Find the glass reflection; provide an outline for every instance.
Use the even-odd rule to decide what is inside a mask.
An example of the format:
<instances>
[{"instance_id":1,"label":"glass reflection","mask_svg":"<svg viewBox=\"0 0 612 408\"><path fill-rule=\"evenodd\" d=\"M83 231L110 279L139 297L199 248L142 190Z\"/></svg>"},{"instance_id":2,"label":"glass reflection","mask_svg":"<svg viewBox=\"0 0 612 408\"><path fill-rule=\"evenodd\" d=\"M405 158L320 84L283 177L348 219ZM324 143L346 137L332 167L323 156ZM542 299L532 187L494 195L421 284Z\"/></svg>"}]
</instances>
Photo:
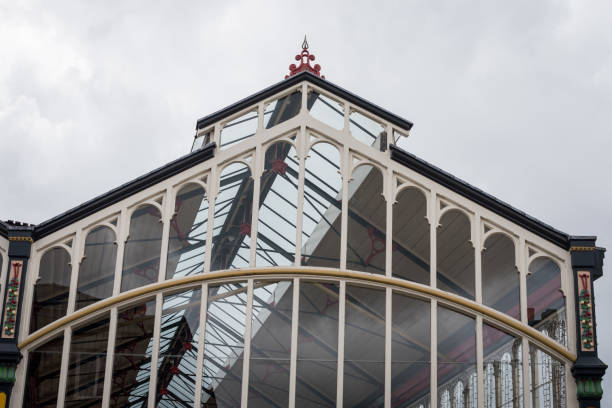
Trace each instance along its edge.
<instances>
[{"instance_id":1,"label":"glass reflection","mask_svg":"<svg viewBox=\"0 0 612 408\"><path fill-rule=\"evenodd\" d=\"M460 295L474 301L475 285L474 250L471 241L471 226L469 218L462 212L458 210L449 210L441 217L437 234L437 285L440 289Z\"/></svg>"},{"instance_id":2,"label":"glass reflection","mask_svg":"<svg viewBox=\"0 0 612 408\"><path fill-rule=\"evenodd\" d=\"M53 248L45 253L41 258L38 278L34 287L34 291L32 309L30 321L30 333L31 333L62 317L66 314L67 308L71 273L70 256L66 250L62 248Z\"/></svg>"},{"instance_id":3,"label":"glass reflection","mask_svg":"<svg viewBox=\"0 0 612 408\"><path fill-rule=\"evenodd\" d=\"M204 353L202 389L202 407L210 408L240 407L243 364L244 340L246 317L247 293L247 283L241 283L230 283L218 286L209 286L208 293Z\"/></svg>"},{"instance_id":4,"label":"glass reflection","mask_svg":"<svg viewBox=\"0 0 612 408\"><path fill-rule=\"evenodd\" d=\"M220 188L215 202L213 234L211 260L211 271L249 267L250 251L252 210L253 200L253 181L249 167L242 163L232 163L223 169L220 179Z\"/></svg>"},{"instance_id":5,"label":"glass reflection","mask_svg":"<svg viewBox=\"0 0 612 408\"><path fill-rule=\"evenodd\" d=\"M237 143L247 139L255 135L258 124L258 116L256 110L245 114L224 125L221 131L220 142L220 149L225 149L233 146Z\"/></svg>"},{"instance_id":6,"label":"glass reflection","mask_svg":"<svg viewBox=\"0 0 612 408\"><path fill-rule=\"evenodd\" d=\"M305 166L303 215L302 230L302 257L301 264L305 266L315 266L339 268L340 264L341 200L342 179L340 173L340 153L336 147L328 143L317 143L310 149Z\"/></svg>"},{"instance_id":7,"label":"glass reflection","mask_svg":"<svg viewBox=\"0 0 612 408\"><path fill-rule=\"evenodd\" d=\"M58 392L63 342L63 335L52 339L28 352L28 363L23 403L23 407L27 408L50 407L56 407Z\"/></svg>"},{"instance_id":8,"label":"glass reflection","mask_svg":"<svg viewBox=\"0 0 612 408\"><path fill-rule=\"evenodd\" d=\"M529 267L529 273L527 277L528 313L528 319L529 325L544 333L561 344L566 345L566 334L565 299L561 287L561 274L559 266L549 258L541 257L532 261Z\"/></svg>"},{"instance_id":9,"label":"glass reflection","mask_svg":"<svg viewBox=\"0 0 612 408\"><path fill-rule=\"evenodd\" d=\"M356 111L350 112L349 127L350 131L353 137L365 144L369 146L374 146L379 147L380 140L380 136L384 129L381 124Z\"/></svg>"},{"instance_id":10,"label":"glass reflection","mask_svg":"<svg viewBox=\"0 0 612 408\"><path fill-rule=\"evenodd\" d=\"M530 398L532 407L545 408L566 408L566 400L565 367L563 363L537 347L530 343L529 346L529 370Z\"/></svg>"},{"instance_id":11,"label":"glass reflection","mask_svg":"<svg viewBox=\"0 0 612 408\"><path fill-rule=\"evenodd\" d=\"M391 364L392 380L391 397L392 407L411 407L428 406L430 399L430 313L431 309L429 301L420 300L398 293L393 292L392 299L392 353Z\"/></svg>"},{"instance_id":12,"label":"glass reflection","mask_svg":"<svg viewBox=\"0 0 612 408\"><path fill-rule=\"evenodd\" d=\"M429 263L430 255L430 228L427 219L427 202L424 194L416 188L409 188L400 192L393 207L393 233L392 272L393 276L428 285L430 281Z\"/></svg>"},{"instance_id":13,"label":"glass reflection","mask_svg":"<svg viewBox=\"0 0 612 408\"><path fill-rule=\"evenodd\" d=\"M70 349L65 402L66 407L84 407L101 406L102 402L108 339L110 320L108 312L103 317L73 331Z\"/></svg>"},{"instance_id":14,"label":"glass reflection","mask_svg":"<svg viewBox=\"0 0 612 408\"><path fill-rule=\"evenodd\" d=\"M347 268L355 270L381 274L385 274L386 224L386 202L383 195L383 177L380 170L370 165L361 165L354 170L348 185L349 202L348 207L347 260Z\"/></svg>"},{"instance_id":15,"label":"glass reflection","mask_svg":"<svg viewBox=\"0 0 612 408\"><path fill-rule=\"evenodd\" d=\"M384 406L385 364L385 290L346 285L346 303L344 361L344 380L343 405L351 407L357 406L380 407Z\"/></svg>"},{"instance_id":16,"label":"glass reflection","mask_svg":"<svg viewBox=\"0 0 612 408\"><path fill-rule=\"evenodd\" d=\"M153 343L153 337L155 306L155 299L150 301L119 310L118 314L112 378L111 383L110 407L139 407L147 405L149 385L151 373L151 358Z\"/></svg>"},{"instance_id":17,"label":"glass reflection","mask_svg":"<svg viewBox=\"0 0 612 408\"><path fill-rule=\"evenodd\" d=\"M298 346L297 355L296 392L295 406L299 408L322 407L336 407L336 394L338 327L338 298L339 288L337 284L308 282L301 282L299 300Z\"/></svg>"},{"instance_id":18,"label":"glass reflection","mask_svg":"<svg viewBox=\"0 0 612 408\"><path fill-rule=\"evenodd\" d=\"M75 309L79 309L111 296L113 288L117 248L115 234L113 230L108 227L101 226L94 229L88 234L84 246L84 255L80 264L78 275L77 294Z\"/></svg>"},{"instance_id":19,"label":"glass reflection","mask_svg":"<svg viewBox=\"0 0 612 408\"><path fill-rule=\"evenodd\" d=\"M170 222L166 275L166 279L181 277L199 273L203 273L206 242L208 215L208 203L204 188L197 184L190 184L180 189L175 200L174 214Z\"/></svg>"},{"instance_id":20,"label":"glass reflection","mask_svg":"<svg viewBox=\"0 0 612 408\"><path fill-rule=\"evenodd\" d=\"M201 289L191 289L179 293L164 296L163 300L161 321L158 364L157 369L156 399L157 407L193 406L196 393L195 384L197 369L197 361L201 298Z\"/></svg>"},{"instance_id":21,"label":"glass reflection","mask_svg":"<svg viewBox=\"0 0 612 408\"><path fill-rule=\"evenodd\" d=\"M483 363L485 408L507 407L518 408L523 406L522 340L485 323L483 327L483 352L484 358Z\"/></svg>"},{"instance_id":22,"label":"glass reflection","mask_svg":"<svg viewBox=\"0 0 612 408\"><path fill-rule=\"evenodd\" d=\"M309 89L309 111L310 115L317 119L334 128L340 130L344 129L344 110L343 105L328 97Z\"/></svg>"},{"instance_id":23,"label":"glass reflection","mask_svg":"<svg viewBox=\"0 0 612 408\"><path fill-rule=\"evenodd\" d=\"M268 282L256 282L254 290L253 306L249 383L248 406L252 408L277 407L285 407L289 405L289 382L291 343L291 330L293 285L292 281Z\"/></svg>"},{"instance_id":24,"label":"glass reflection","mask_svg":"<svg viewBox=\"0 0 612 408\"><path fill-rule=\"evenodd\" d=\"M290 94L277 99L266 105L264 112L264 128L269 129L296 116L299 112L301 108L301 91L298 90Z\"/></svg>"},{"instance_id":25,"label":"glass reflection","mask_svg":"<svg viewBox=\"0 0 612 408\"><path fill-rule=\"evenodd\" d=\"M131 216L129 234L128 238L125 244L121 288L122 292L156 282L158 280L160 257L162 231L163 225L161 221L161 214L158 208L152 205L145 205L135 210Z\"/></svg>"},{"instance_id":26,"label":"glass reflection","mask_svg":"<svg viewBox=\"0 0 612 408\"><path fill-rule=\"evenodd\" d=\"M256 261L256 266L272 266L293 265L295 258L295 248L297 213L298 183L299 164L296 157L296 153L292 144L288 142L276 142L266 150L264 165L264 170L261 177L260 198L258 223Z\"/></svg>"},{"instance_id":27,"label":"glass reflection","mask_svg":"<svg viewBox=\"0 0 612 408\"><path fill-rule=\"evenodd\" d=\"M437 309L438 363L438 407L443 408L450 408L452 403L458 406L477 406L477 390L475 378L476 374L476 324L475 319L438 305Z\"/></svg>"},{"instance_id":28,"label":"glass reflection","mask_svg":"<svg viewBox=\"0 0 612 408\"><path fill-rule=\"evenodd\" d=\"M482 253L482 281L483 303L520 320L520 277L516 267L514 242L508 237L500 233L496 233L489 237L484 244L484 250Z\"/></svg>"}]
</instances>

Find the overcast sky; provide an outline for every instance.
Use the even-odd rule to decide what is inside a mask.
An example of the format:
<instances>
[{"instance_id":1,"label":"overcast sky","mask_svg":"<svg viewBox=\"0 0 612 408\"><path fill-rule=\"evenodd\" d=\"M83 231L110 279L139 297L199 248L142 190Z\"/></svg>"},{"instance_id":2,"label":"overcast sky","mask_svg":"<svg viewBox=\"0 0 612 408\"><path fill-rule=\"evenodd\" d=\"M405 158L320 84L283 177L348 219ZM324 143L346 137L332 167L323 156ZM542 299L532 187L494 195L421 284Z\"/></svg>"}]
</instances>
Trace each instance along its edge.
<instances>
[{"instance_id":1,"label":"overcast sky","mask_svg":"<svg viewBox=\"0 0 612 408\"><path fill-rule=\"evenodd\" d=\"M598 245L610 248L604 278L596 283L600 357L612 365L612 295L612 219L612 3L608 1L403 1L391 6L380 1L335 3L331 1L267 2L196 1L170 2L134 1L100 2L32 1L0 0L0 218L38 223L189 152L197 119L283 79L307 32L311 48L327 79L415 123L411 136L404 144L405 149L569 234L598 235ZM612 403L612 369L604 384L604 407Z\"/></svg>"}]
</instances>

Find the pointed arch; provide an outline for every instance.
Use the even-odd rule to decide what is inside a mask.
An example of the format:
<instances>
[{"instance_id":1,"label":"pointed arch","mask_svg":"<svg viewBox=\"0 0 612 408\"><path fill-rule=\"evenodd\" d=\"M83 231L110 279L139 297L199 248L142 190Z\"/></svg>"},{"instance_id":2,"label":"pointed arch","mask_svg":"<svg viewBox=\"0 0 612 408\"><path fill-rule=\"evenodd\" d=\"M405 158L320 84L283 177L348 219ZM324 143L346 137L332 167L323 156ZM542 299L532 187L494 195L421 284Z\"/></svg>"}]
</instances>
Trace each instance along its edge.
<instances>
[{"instance_id":1,"label":"pointed arch","mask_svg":"<svg viewBox=\"0 0 612 408\"><path fill-rule=\"evenodd\" d=\"M105 225L99 225L89 231L84 243L84 248L83 257L80 262L78 275L75 310L77 310L102 299L112 296L114 281L117 251L116 236L114 230Z\"/></svg>"},{"instance_id":2,"label":"pointed arch","mask_svg":"<svg viewBox=\"0 0 612 408\"><path fill-rule=\"evenodd\" d=\"M481 254L482 264L482 300L485 305L492 307L517 319L520 319L520 276L516 267L516 262L515 255L516 253L514 241L505 234L500 232L496 232L488 235L484 242L484 248Z\"/></svg>"}]
</instances>

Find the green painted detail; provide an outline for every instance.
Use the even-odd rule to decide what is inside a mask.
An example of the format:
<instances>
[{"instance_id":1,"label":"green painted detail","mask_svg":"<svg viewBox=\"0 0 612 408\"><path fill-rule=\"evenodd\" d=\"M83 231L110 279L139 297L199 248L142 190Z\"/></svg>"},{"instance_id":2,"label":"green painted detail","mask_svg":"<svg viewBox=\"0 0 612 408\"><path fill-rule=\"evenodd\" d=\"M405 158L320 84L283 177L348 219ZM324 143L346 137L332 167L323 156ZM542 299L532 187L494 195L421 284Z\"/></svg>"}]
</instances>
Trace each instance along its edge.
<instances>
[{"instance_id":1,"label":"green painted detail","mask_svg":"<svg viewBox=\"0 0 612 408\"><path fill-rule=\"evenodd\" d=\"M0 382L5 382L14 383L16 379L15 375L16 367L12 365L0 365Z\"/></svg>"},{"instance_id":2,"label":"green painted detail","mask_svg":"<svg viewBox=\"0 0 612 408\"><path fill-rule=\"evenodd\" d=\"M601 384L601 378L582 378L577 381L577 396L578 400L587 398L592 399L594 398L599 399L603 396L603 390Z\"/></svg>"}]
</instances>

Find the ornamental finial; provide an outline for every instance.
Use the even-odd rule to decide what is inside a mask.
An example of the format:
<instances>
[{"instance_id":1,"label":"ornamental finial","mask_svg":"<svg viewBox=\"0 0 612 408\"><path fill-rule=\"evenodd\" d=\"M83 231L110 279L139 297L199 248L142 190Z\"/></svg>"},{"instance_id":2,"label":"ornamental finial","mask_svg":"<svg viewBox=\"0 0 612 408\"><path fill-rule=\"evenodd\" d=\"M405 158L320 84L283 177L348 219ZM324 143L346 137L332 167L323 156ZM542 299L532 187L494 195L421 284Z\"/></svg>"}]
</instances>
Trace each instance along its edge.
<instances>
[{"instance_id":1,"label":"ornamental finial","mask_svg":"<svg viewBox=\"0 0 612 408\"><path fill-rule=\"evenodd\" d=\"M307 71L312 73L324 79L326 78L320 74L321 68L319 64L315 64L314 67L310 65L310 61L315 61L315 56L308 51L309 46L305 34L304 40L302 44L302 49L301 53L296 55L295 58L296 61L300 61L300 65L291 64L289 67L290 73L284 77L286 79L303 71Z\"/></svg>"}]
</instances>

